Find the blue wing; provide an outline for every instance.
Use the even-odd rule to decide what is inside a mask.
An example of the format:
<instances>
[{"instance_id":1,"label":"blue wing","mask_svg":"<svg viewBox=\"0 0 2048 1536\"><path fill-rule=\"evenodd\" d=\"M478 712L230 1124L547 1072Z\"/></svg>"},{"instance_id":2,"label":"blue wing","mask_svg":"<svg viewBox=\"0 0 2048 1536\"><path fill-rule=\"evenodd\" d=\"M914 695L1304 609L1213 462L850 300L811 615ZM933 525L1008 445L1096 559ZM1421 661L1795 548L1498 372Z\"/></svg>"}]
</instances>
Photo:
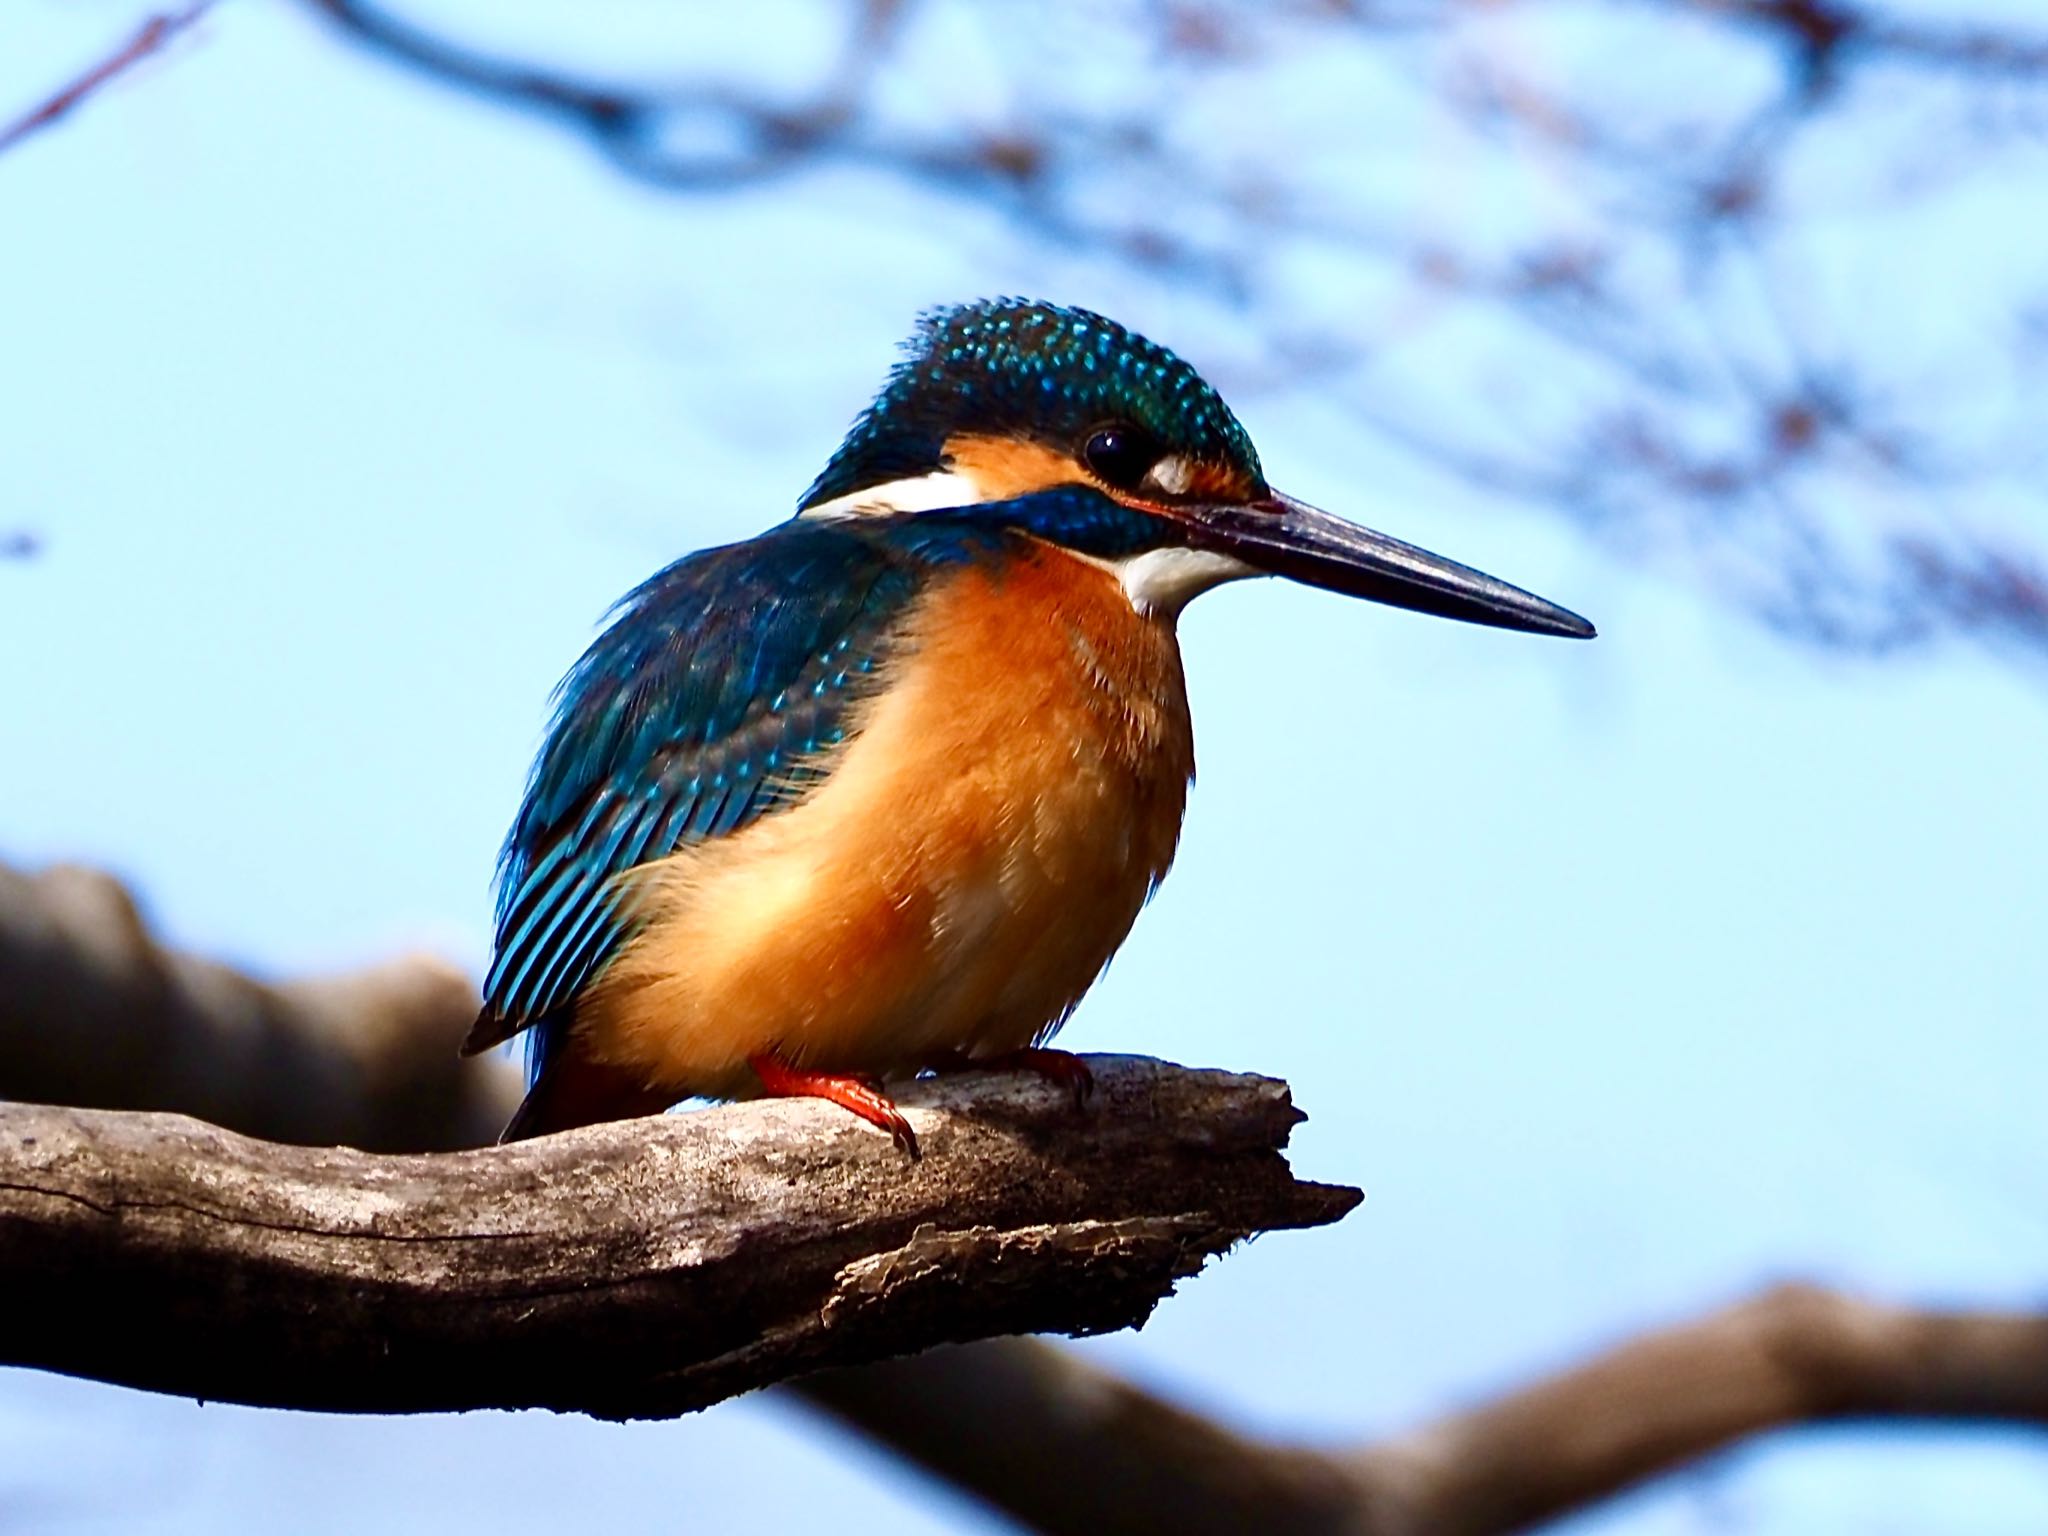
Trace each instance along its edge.
<instances>
[{"instance_id":1,"label":"blue wing","mask_svg":"<svg viewBox=\"0 0 2048 1536\"><path fill-rule=\"evenodd\" d=\"M799 519L748 542L693 554L666 569L622 600L609 626L563 681L551 727L500 862L496 954L485 983L485 1006L465 1049L483 1050L562 1010L599 971L632 928L614 877L689 843L723 835L796 798L825 772L818 759L844 736L849 708L876 688L895 622L935 564L921 541L891 540L883 530Z\"/></svg>"},{"instance_id":2,"label":"blue wing","mask_svg":"<svg viewBox=\"0 0 2048 1536\"><path fill-rule=\"evenodd\" d=\"M797 798L829 770L829 749L844 738L849 709L878 688L898 620L932 572L968 559L1001 561L1022 534L1109 556L1158 543L1160 520L1076 487L947 512L834 521L796 519L747 542L687 555L622 600L611 622L562 683L551 728L500 862L495 955L484 986L484 1007L464 1049L483 1050L543 1021L559 1018L633 930L616 876L690 843L724 835ZM536 1074L557 1032L537 1030Z\"/></svg>"}]
</instances>

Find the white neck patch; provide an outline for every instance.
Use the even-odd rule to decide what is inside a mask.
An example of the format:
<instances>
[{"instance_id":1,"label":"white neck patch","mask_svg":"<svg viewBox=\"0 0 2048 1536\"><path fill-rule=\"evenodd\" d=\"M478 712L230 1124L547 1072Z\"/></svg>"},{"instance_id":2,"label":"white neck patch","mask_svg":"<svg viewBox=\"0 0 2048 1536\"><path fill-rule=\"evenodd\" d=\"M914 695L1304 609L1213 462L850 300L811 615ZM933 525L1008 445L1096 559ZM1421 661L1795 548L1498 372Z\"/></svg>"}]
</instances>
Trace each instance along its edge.
<instances>
[{"instance_id":1,"label":"white neck patch","mask_svg":"<svg viewBox=\"0 0 2048 1536\"><path fill-rule=\"evenodd\" d=\"M833 519L860 516L926 512L975 505L986 499L971 476L952 470L939 470L868 487L801 510L799 517Z\"/></svg>"},{"instance_id":2,"label":"white neck patch","mask_svg":"<svg viewBox=\"0 0 2048 1536\"><path fill-rule=\"evenodd\" d=\"M1165 547L1116 560L1080 555L1116 576L1134 609L1145 616L1174 620L1190 600L1215 586L1264 573L1224 553L1181 547ZM920 513L976 505L988 499L971 475L952 470L938 470L861 489L802 510L799 517L830 520L899 513Z\"/></svg>"}]
</instances>

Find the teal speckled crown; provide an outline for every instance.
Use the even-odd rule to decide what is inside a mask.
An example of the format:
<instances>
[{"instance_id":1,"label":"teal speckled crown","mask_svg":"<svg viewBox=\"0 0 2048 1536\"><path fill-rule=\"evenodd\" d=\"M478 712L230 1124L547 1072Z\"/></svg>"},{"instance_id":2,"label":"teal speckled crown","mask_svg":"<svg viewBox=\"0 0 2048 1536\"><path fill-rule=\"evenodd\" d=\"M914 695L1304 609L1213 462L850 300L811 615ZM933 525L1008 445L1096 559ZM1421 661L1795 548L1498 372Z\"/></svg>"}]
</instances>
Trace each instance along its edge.
<instances>
[{"instance_id":1,"label":"teal speckled crown","mask_svg":"<svg viewBox=\"0 0 2048 1536\"><path fill-rule=\"evenodd\" d=\"M1075 451L1093 428L1113 423L1134 423L1170 452L1230 466L1255 487L1265 486L1257 455L1246 432L1214 389L1178 356L1097 313L1005 297L928 312L878 397L861 416L799 505L806 508L867 487L940 470L946 440L959 433L1005 434Z\"/></svg>"}]
</instances>

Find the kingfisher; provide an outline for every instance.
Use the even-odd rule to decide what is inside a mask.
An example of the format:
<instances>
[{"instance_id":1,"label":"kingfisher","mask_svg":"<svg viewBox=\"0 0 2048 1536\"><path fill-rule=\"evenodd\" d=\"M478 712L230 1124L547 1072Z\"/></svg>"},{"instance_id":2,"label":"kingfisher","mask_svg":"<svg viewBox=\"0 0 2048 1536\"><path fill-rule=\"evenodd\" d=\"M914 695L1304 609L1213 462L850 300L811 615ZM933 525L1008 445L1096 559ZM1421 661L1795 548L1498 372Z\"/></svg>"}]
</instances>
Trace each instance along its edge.
<instances>
[{"instance_id":1,"label":"kingfisher","mask_svg":"<svg viewBox=\"0 0 2048 1536\"><path fill-rule=\"evenodd\" d=\"M1492 577L1311 507L1270 487L1249 436L1217 393L1181 358L1097 313L1047 303L999 298L931 312L789 519L748 540L686 555L628 594L566 678L499 866L494 953L469 1054L530 1031L528 1091L505 1140L657 1112L689 1097L819 1096L918 1148L887 1083L931 1070L1011 1066L1038 1070L1087 1094L1082 1061L1046 1045L1111 959L1173 859L1195 762L1176 620L1190 599L1223 583L1268 574L1410 610L1536 634L1591 638L1595 628L1574 613Z\"/></svg>"}]
</instances>

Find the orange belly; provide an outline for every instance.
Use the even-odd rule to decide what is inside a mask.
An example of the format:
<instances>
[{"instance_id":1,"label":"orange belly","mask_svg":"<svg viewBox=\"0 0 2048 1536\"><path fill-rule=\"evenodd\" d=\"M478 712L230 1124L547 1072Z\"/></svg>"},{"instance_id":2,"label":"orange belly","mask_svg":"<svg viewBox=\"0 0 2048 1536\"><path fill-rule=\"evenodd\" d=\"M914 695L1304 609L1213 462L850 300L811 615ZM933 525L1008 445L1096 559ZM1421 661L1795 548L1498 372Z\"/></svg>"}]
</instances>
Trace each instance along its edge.
<instances>
[{"instance_id":1,"label":"orange belly","mask_svg":"<svg viewBox=\"0 0 2048 1536\"><path fill-rule=\"evenodd\" d=\"M757 1090L746 1058L766 1051L813 1071L909 1073L950 1050L986 1055L1026 1046L1057 1028L1109 960L1172 859L1194 762L1179 652L1170 623L1139 616L1110 572L1044 545L997 571L965 568L933 590L908 619L890 687L871 703L826 780L795 807L631 873L646 921L578 1006L574 1030L578 1052L672 1094L741 1097Z\"/></svg>"}]
</instances>

